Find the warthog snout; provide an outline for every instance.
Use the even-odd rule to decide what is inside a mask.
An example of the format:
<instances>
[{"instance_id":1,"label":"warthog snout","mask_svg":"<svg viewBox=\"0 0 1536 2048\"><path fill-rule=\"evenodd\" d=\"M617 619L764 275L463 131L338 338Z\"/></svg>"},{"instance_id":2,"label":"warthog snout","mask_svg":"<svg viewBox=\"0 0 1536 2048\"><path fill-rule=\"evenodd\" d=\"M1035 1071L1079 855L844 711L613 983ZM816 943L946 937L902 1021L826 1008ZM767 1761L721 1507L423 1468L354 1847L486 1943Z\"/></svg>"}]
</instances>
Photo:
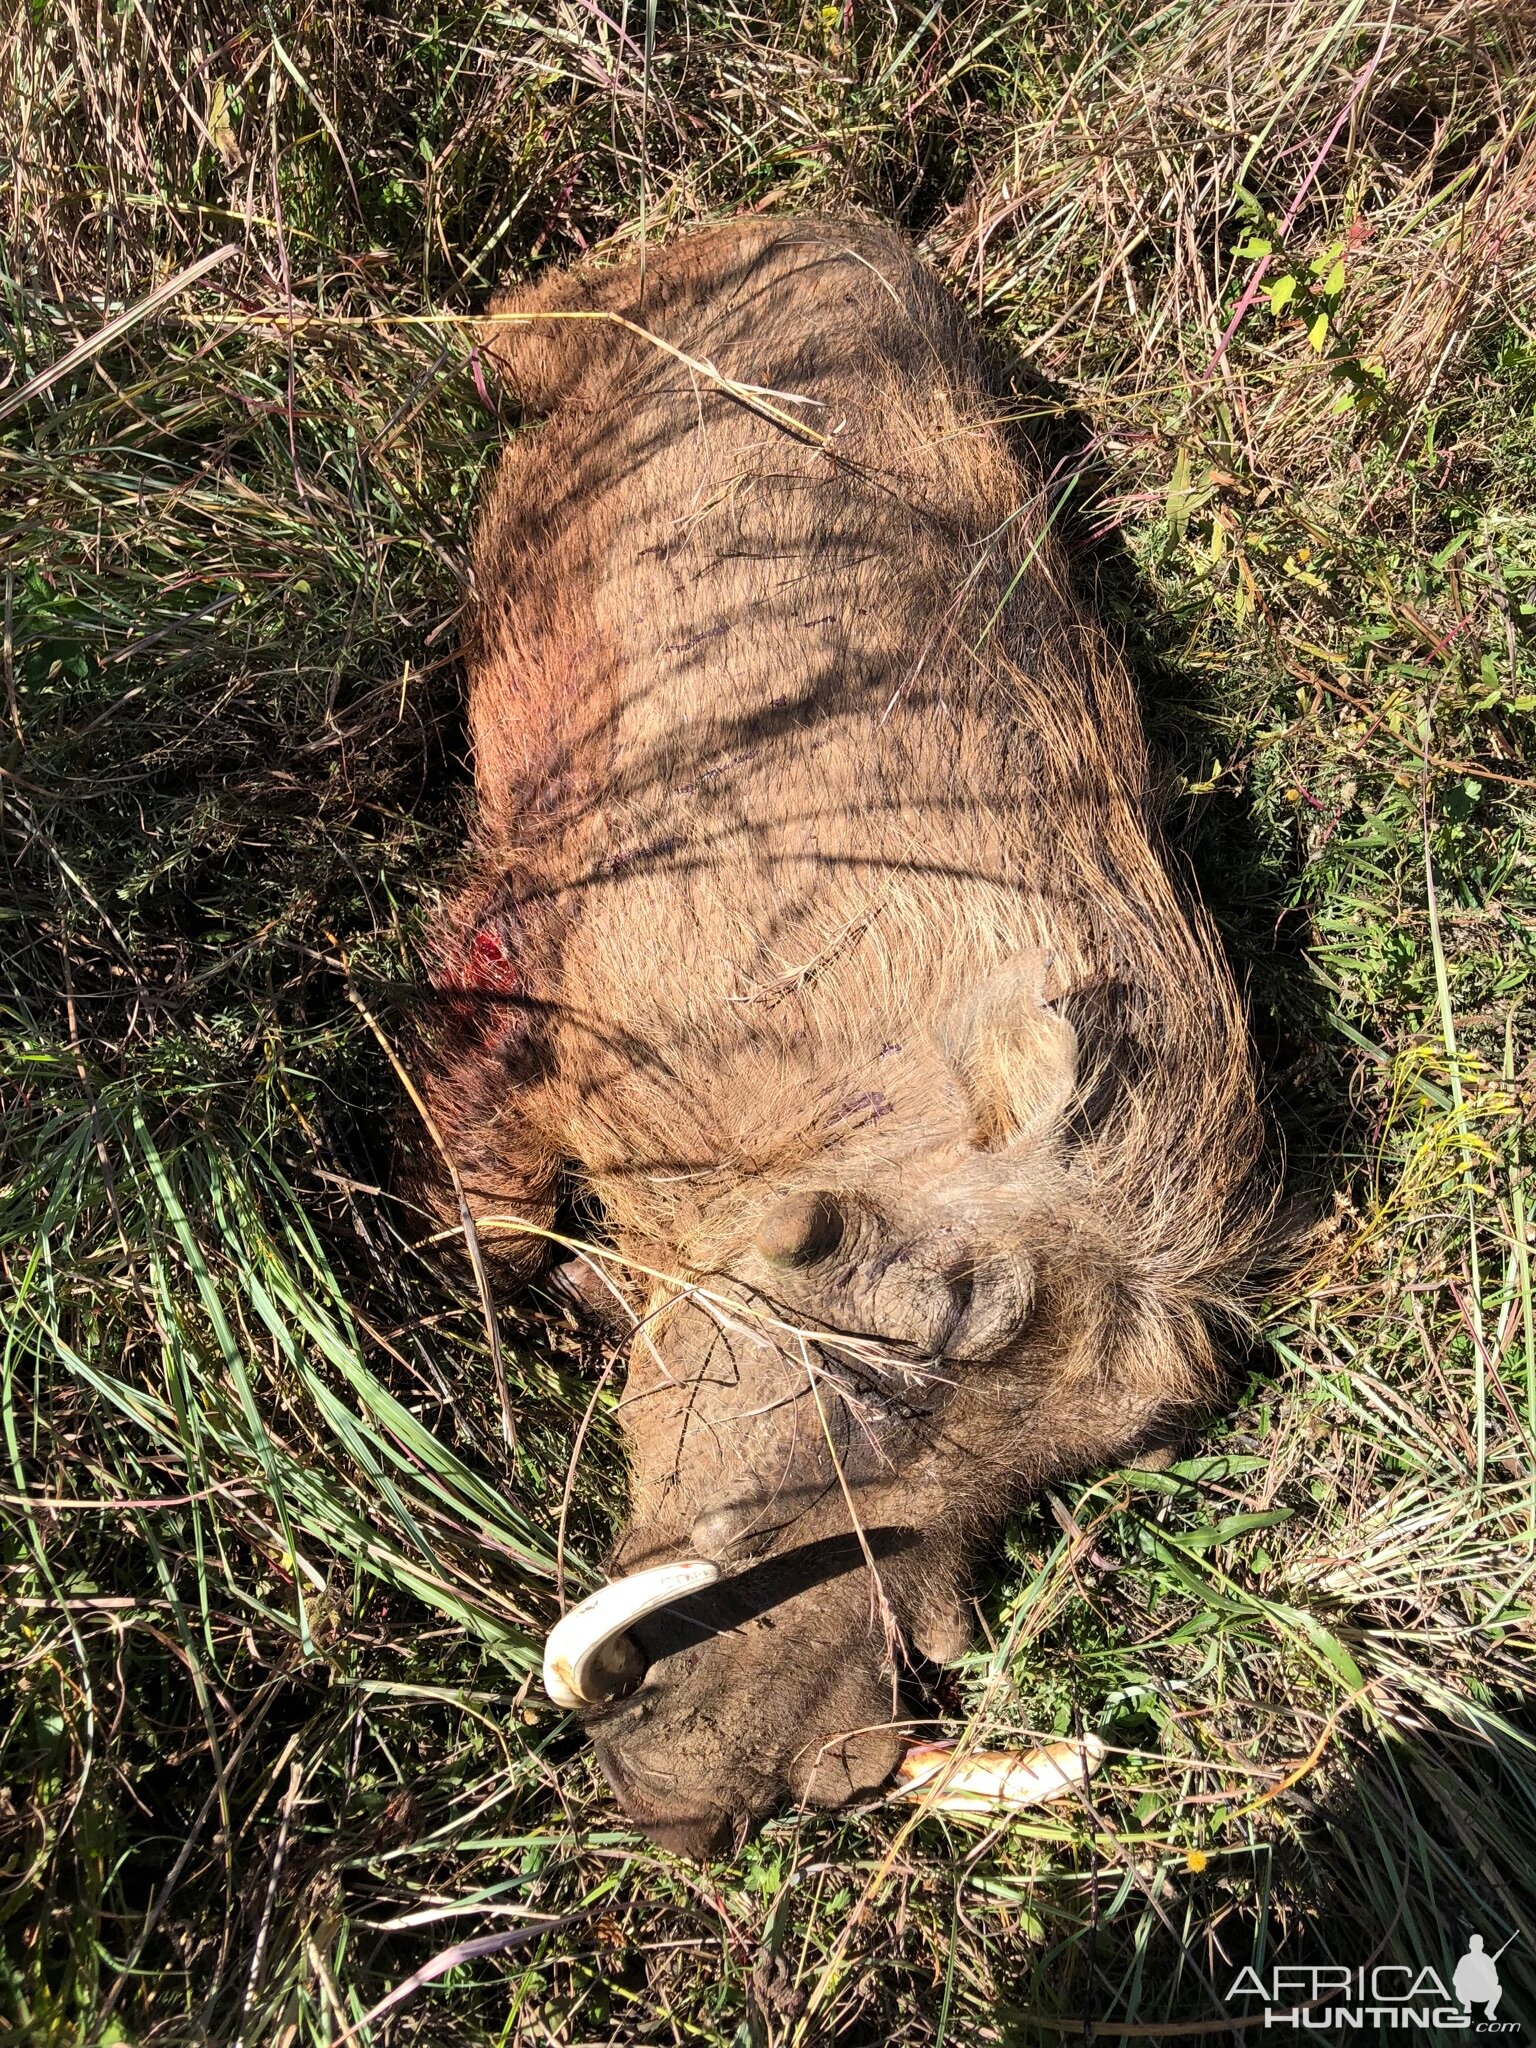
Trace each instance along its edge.
<instances>
[{"instance_id":1,"label":"warthog snout","mask_svg":"<svg viewBox=\"0 0 1536 2048\"><path fill-rule=\"evenodd\" d=\"M700 1857L728 1845L748 1823L792 1801L828 1807L877 1792L890 1781L905 1749L908 1728L878 1625L871 1627L868 1568L856 1540L845 1538L802 1545L650 1615L631 1632L646 1667L635 1689L586 1715L600 1763L627 1813L661 1844ZM884 1552L899 1547L902 1536L875 1531L872 1540Z\"/></svg>"}]
</instances>

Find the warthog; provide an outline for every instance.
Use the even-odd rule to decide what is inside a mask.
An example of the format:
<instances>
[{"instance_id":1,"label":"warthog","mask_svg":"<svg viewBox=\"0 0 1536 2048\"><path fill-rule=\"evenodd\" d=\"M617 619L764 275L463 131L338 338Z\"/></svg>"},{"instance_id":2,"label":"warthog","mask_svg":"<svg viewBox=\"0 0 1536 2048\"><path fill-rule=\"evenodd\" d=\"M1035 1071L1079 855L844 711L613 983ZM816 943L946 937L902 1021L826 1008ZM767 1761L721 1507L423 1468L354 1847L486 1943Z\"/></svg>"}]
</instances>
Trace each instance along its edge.
<instances>
[{"instance_id":1,"label":"warthog","mask_svg":"<svg viewBox=\"0 0 1536 2048\"><path fill-rule=\"evenodd\" d=\"M1111 1465L1169 1438L1214 1387L1213 1324L1236 1309L1267 1223L1255 1082L1242 1009L1209 922L1168 873L1131 685L1098 626L1069 591L1040 473L1015 442L960 311L898 235L859 222L739 219L610 268L588 263L504 300L483 344L530 416L548 416L509 445L477 525L469 706L480 811L470 877L439 923L440 1036L429 1060L430 1109L485 1247L528 1274L545 1262L558 1201L576 1191L600 1212L608 1250L587 1275L633 1332L620 1412L632 1462L632 1507L597 1617L562 1635L548 1683L580 1708L622 1807L661 1843L705 1855L787 1800L832 1807L885 1786L904 1749L913 1662L962 1652L967 1572L1010 1510L1053 1477Z\"/></svg>"}]
</instances>

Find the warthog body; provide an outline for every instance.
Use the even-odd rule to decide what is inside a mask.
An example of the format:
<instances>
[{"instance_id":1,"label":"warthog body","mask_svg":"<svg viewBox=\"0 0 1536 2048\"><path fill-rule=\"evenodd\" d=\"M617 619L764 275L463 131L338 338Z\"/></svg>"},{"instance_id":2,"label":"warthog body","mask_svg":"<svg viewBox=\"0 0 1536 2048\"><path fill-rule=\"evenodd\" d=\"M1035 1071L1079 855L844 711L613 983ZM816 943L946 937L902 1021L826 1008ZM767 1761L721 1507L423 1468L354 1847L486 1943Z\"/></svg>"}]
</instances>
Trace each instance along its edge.
<instances>
[{"instance_id":1,"label":"warthog body","mask_svg":"<svg viewBox=\"0 0 1536 2048\"><path fill-rule=\"evenodd\" d=\"M1010 440L959 311L897 236L858 223L741 221L697 233L624 268L584 267L510 299L487 344L538 427L510 445L478 525L470 706L480 811L472 880L446 912L438 939L448 1019L430 1071L431 1102L487 1247L534 1271L563 1185L596 1198L615 1252L603 1268L639 1325L620 1411L634 1468L631 1516L611 1570L715 1557L723 1582L633 1629L633 1688L589 1714L601 1761L625 1808L663 1842L703 1853L787 1798L832 1805L880 1788L902 1749L902 1656L958 1653L967 1568L1012 1507L1053 1477L1121 1462L1172 1431L1212 1390L1211 1320L1233 1310L1265 1221L1254 1187L1261 1128L1242 1010L1208 922L1169 879L1149 803L1143 740L1127 675L1067 588L1040 476Z\"/></svg>"}]
</instances>

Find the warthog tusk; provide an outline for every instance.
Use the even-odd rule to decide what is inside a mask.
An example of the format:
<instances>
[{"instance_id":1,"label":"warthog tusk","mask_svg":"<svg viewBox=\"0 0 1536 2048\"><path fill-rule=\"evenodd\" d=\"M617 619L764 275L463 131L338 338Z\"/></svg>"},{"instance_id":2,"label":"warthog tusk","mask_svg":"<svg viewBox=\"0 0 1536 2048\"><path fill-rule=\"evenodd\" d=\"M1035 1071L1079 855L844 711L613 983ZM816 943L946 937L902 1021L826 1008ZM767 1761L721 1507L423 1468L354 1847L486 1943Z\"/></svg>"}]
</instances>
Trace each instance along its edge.
<instances>
[{"instance_id":1,"label":"warthog tusk","mask_svg":"<svg viewBox=\"0 0 1536 2048\"><path fill-rule=\"evenodd\" d=\"M550 1699L563 1708L572 1709L609 1700L641 1675L640 1654L625 1633L634 1623L684 1597L718 1582L721 1568L711 1561L695 1559L658 1566L622 1577L599 1589L566 1613L550 1632L544 1649L543 1686Z\"/></svg>"},{"instance_id":2,"label":"warthog tusk","mask_svg":"<svg viewBox=\"0 0 1536 2048\"><path fill-rule=\"evenodd\" d=\"M1079 1741L1060 1741L1030 1752L977 1750L958 1757L949 1745L914 1744L898 1766L898 1791L905 1796L922 1796L932 1811L994 1819L1044 1803L1085 1785L1105 1759L1105 1745L1092 1733Z\"/></svg>"}]
</instances>

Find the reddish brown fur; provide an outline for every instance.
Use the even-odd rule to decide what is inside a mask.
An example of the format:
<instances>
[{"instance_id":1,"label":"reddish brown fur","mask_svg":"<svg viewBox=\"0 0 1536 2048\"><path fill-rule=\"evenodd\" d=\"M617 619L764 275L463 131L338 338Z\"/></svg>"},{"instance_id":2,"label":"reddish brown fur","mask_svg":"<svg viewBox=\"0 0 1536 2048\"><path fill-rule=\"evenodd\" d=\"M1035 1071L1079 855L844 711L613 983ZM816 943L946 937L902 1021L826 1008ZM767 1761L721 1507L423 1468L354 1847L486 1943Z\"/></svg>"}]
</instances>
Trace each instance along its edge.
<instances>
[{"instance_id":1,"label":"reddish brown fur","mask_svg":"<svg viewBox=\"0 0 1536 2048\"><path fill-rule=\"evenodd\" d=\"M488 345L528 410L552 416L510 445L478 526L470 700L480 815L473 880L442 920L440 980L465 993L430 1073L430 1094L488 1246L535 1270L566 1172L602 1203L631 1309L648 1312L623 1401L635 1490L619 1568L711 1547L739 1569L691 1633L674 1617L642 1632L653 1666L640 1697L597 1718L600 1754L628 1807L663 1838L700 1848L785 1795L835 1801L878 1783L895 1759L889 1633L951 1649L967 1562L1011 1504L1052 1475L1123 1459L1209 1395L1212 1316L1233 1312L1267 1215L1253 1188L1261 1132L1242 1011L1207 921L1170 882L1149 805L1143 742L1127 676L1067 587L1038 475L1007 435L959 313L897 236L859 223L735 221L620 267L563 274L507 301ZM835 1258L790 1271L753 1250L759 1223L788 1193L834 1189L847 1232ZM809 441L626 327L567 314L616 312L810 428Z\"/></svg>"}]
</instances>

